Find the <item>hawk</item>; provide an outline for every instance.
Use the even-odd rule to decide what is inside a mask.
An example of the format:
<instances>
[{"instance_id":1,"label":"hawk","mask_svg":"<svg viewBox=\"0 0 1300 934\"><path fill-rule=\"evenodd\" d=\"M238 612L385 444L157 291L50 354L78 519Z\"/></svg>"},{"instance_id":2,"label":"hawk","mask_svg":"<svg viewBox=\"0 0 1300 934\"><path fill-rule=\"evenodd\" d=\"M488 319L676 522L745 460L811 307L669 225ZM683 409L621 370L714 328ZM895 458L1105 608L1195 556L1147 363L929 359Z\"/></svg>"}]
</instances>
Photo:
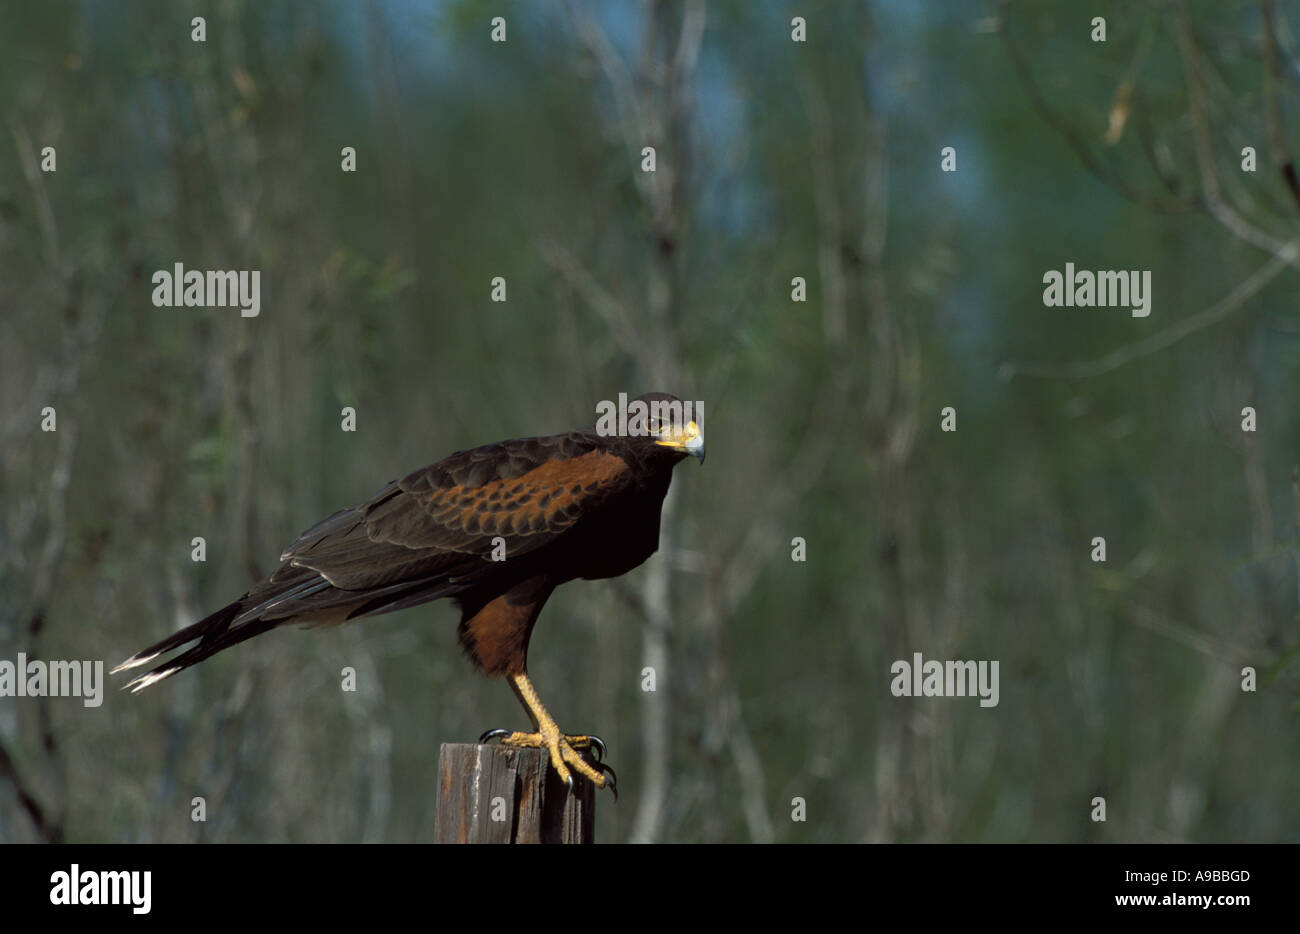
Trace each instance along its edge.
<instances>
[{"instance_id":1,"label":"hawk","mask_svg":"<svg viewBox=\"0 0 1300 934\"><path fill-rule=\"evenodd\" d=\"M570 580L611 578L633 570L657 550L661 511L675 465L690 455L703 463L705 451L700 425L683 417L681 401L666 393L647 393L627 407L649 413L624 434L600 433L593 427L550 436L509 440L459 452L390 483L365 502L339 511L303 532L281 555L281 565L237 600L125 660L114 673L143 666L182 647L189 647L125 685L136 693L249 638L287 624L330 625L401 609L450 597L460 606L459 642L475 666L486 675L506 678L533 722L532 732L492 730L482 738L499 737L504 745L545 748L558 775L572 787L574 770L604 788L608 766L594 767L579 751L605 752L596 736L563 734L543 705L526 671L531 632L549 595Z\"/></svg>"}]
</instances>

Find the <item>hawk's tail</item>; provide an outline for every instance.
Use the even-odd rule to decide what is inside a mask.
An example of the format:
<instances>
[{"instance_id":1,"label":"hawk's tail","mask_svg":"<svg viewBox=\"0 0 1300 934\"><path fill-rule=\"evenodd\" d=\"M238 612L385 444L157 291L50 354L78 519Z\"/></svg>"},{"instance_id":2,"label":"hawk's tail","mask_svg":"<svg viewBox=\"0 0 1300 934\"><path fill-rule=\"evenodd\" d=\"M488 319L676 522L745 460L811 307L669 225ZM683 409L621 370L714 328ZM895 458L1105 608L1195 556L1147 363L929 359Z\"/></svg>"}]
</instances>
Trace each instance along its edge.
<instances>
[{"instance_id":1,"label":"hawk's tail","mask_svg":"<svg viewBox=\"0 0 1300 934\"><path fill-rule=\"evenodd\" d=\"M199 642L186 651L129 682L125 687L136 693L206 659L224 649L272 629L282 621L255 619L232 626L240 615L245 604L242 599L225 607L132 656L112 670L112 674L145 665L163 655L196 640Z\"/></svg>"}]
</instances>

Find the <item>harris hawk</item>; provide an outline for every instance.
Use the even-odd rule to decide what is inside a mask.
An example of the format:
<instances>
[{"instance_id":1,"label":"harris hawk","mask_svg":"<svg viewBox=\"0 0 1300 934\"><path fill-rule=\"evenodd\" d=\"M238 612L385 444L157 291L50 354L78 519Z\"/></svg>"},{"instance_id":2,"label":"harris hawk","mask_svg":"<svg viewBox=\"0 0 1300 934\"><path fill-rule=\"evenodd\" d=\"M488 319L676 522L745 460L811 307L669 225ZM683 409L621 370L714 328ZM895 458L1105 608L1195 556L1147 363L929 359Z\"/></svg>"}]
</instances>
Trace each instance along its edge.
<instances>
[{"instance_id":1,"label":"harris hawk","mask_svg":"<svg viewBox=\"0 0 1300 934\"><path fill-rule=\"evenodd\" d=\"M602 434L593 427L550 436L509 440L459 452L390 483L367 501L335 513L304 532L281 554L281 566L235 601L122 662L113 673L140 667L193 642L187 649L125 685L136 693L241 642L288 623L327 625L394 611L449 596L460 606L459 643L484 675L506 678L533 722L533 732L492 730L483 737L499 737L504 745L545 748L557 773L572 787L571 769L605 788L607 765L596 768L577 751L594 748L603 754L603 744L593 736L563 734L543 705L526 672L530 635L546 600L557 586L572 580L615 577L640 565L657 549L661 511L675 465L691 454L704 461L704 441L698 424L683 417L680 400L661 392L637 397L648 415L627 434Z\"/></svg>"}]
</instances>

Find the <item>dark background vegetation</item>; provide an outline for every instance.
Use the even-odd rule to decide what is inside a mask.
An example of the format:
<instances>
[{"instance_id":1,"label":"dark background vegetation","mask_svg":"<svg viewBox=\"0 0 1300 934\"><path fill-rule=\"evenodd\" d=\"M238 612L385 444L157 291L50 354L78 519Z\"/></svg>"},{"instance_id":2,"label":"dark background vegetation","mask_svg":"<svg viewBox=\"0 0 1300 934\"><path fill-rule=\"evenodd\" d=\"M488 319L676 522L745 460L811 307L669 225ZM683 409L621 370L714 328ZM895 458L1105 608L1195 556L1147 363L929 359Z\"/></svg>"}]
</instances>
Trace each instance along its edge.
<instances>
[{"instance_id":1,"label":"dark background vegetation","mask_svg":"<svg viewBox=\"0 0 1300 934\"><path fill-rule=\"evenodd\" d=\"M1300 204L1283 171L1300 149L1300 15L1275 2L580 2L136 3L3 3L0 33L0 656L106 660L106 667L240 594L304 527L394 478L461 447L591 423L597 400L659 388L706 402L707 465L678 467L658 555L622 580L568 585L550 601L533 640L530 671L562 727L602 733L621 776L622 800L598 802L602 841L1281 841L1299 832L1296 424ZM104 705L0 698L0 841L429 841L438 745L524 720L508 689L475 675L455 644L456 609L443 602L321 633L279 630L136 697L109 686ZM152 307L151 273L173 266L261 269L263 313ZM1001 661L1001 703L891 697L889 664L912 655ZM1153 271L1153 313L1043 307L1042 274L1065 266ZM791 16L807 17L808 43L790 42ZM508 43L488 41L494 15L508 18ZM939 172L941 147L957 147L958 172ZM44 145L57 147L57 173L36 168ZM341 147L357 147L358 172L340 172ZM339 691L342 667L358 669L359 692ZM508 303L489 301L492 277L508 279ZM44 405L58 409L58 432L38 430ZM340 432L341 407L357 408L358 432ZM654 176L639 171L643 145L659 152ZM207 563L190 561L191 537L208 539ZM957 408L958 432L939 431L942 407ZM207 43L190 41L193 15L207 17ZM809 301L791 302L793 276L807 277ZM194 795L207 798L208 822L189 820ZM1245 665L1259 670L1259 692L1240 690ZM1245 145L1258 149L1258 173L1240 171ZM658 692L639 691L644 666L657 668ZM1089 40L1094 15L1107 17L1107 42ZM1093 536L1107 538L1108 561L1089 560ZM1108 802L1105 824L1088 820L1094 795ZM792 537L807 539L807 563L791 561ZM1240 430L1246 405L1258 410L1258 432ZM807 822L790 820L793 797L806 799Z\"/></svg>"}]
</instances>

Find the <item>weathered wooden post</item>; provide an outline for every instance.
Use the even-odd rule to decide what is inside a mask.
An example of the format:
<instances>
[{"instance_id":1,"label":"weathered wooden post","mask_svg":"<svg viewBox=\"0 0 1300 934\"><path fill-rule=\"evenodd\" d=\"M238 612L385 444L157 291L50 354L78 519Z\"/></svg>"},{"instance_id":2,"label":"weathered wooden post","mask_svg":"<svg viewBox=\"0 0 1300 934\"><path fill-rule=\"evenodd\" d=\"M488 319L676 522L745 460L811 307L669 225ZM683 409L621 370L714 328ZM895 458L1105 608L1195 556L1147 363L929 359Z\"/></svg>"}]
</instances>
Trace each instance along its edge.
<instances>
[{"instance_id":1,"label":"weathered wooden post","mask_svg":"<svg viewBox=\"0 0 1300 934\"><path fill-rule=\"evenodd\" d=\"M550 766L549 757L543 750L514 748L499 745L446 743L440 747L435 843L593 843L595 786L578 776L573 793Z\"/></svg>"}]
</instances>

